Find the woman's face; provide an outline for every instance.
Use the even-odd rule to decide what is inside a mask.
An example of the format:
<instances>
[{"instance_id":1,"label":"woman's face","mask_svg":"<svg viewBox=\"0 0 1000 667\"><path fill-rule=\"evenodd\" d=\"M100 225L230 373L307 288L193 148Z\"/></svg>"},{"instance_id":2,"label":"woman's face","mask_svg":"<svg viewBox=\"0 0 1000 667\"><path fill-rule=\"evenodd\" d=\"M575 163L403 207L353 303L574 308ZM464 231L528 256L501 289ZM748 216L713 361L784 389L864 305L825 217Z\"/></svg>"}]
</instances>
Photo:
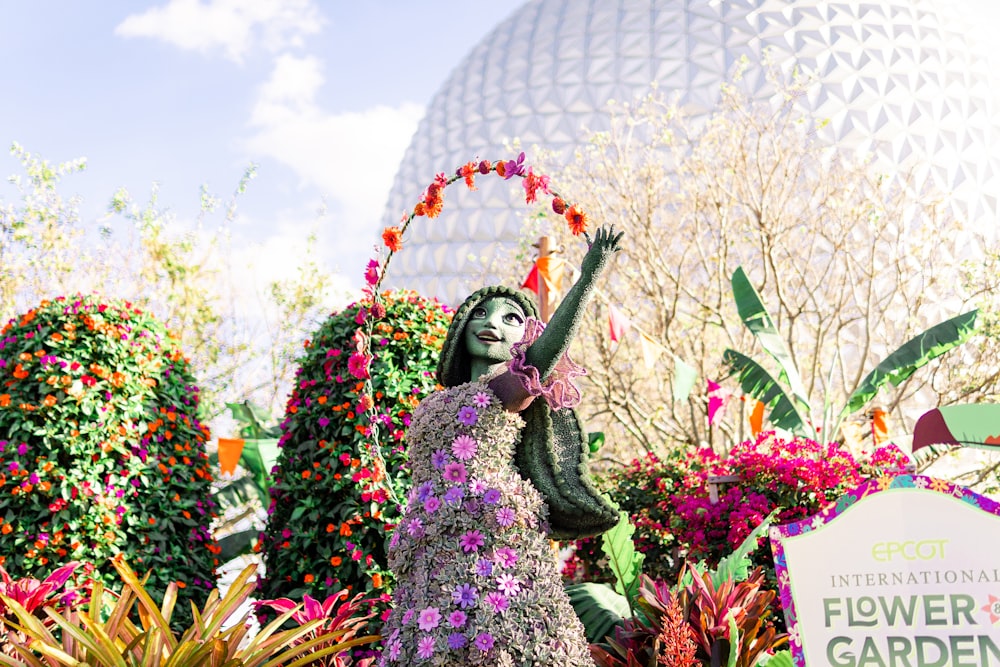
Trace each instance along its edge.
<instances>
[{"instance_id":1,"label":"woman's face","mask_svg":"<svg viewBox=\"0 0 1000 667\"><path fill-rule=\"evenodd\" d=\"M522 339L525 330L526 318L524 311L514 300L504 297L493 297L480 303L472 310L464 332L464 343L472 361L484 361L490 363L504 362L511 358L511 346Z\"/></svg>"}]
</instances>

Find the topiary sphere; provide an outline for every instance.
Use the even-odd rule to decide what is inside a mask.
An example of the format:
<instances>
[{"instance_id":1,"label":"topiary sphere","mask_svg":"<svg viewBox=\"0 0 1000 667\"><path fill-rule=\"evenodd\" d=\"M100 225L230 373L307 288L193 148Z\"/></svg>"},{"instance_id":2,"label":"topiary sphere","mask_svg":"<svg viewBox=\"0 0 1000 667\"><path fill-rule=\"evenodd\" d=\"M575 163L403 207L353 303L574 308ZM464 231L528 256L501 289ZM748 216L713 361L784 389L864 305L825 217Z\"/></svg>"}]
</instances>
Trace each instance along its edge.
<instances>
[{"instance_id":1,"label":"topiary sphere","mask_svg":"<svg viewBox=\"0 0 1000 667\"><path fill-rule=\"evenodd\" d=\"M108 560L121 553L137 572L151 571L147 588L160 596L171 581L180 586L176 616L190 616L188 599L201 604L214 584L217 547L207 527L213 516L210 473L205 448L208 430L197 418L199 395L187 361L161 322L125 301L104 301L95 295L47 300L0 329L0 562L12 576L42 578L61 563L80 561L109 587L118 589L120 582Z\"/></svg>"},{"instance_id":2,"label":"topiary sphere","mask_svg":"<svg viewBox=\"0 0 1000 667\"><path fill-rule=\"evenodd\" d=\"M385 314L376 322L372 340L374 358L367 370L356 352L355 335L366 314L361 304L352 304L326 320L305 347L283 423L267 525L259 543L267 573L259 585L261 598L289 597L298 600L305 592L321 599L336 589L376 592L386 602L391 584L384 549L385 539L399 517L399 507L388 497L382 482L375 483L376 472L361 463L371 437L364 403L371 400L378 415L378 427L388 482L400 500L410 491L403 436L412 412L421 399L437 387L433 373L452 313L446 306L408 291L385 293ZM370 372L374 396L363 396L363 381Z\"/></svg>"}]
</instances>

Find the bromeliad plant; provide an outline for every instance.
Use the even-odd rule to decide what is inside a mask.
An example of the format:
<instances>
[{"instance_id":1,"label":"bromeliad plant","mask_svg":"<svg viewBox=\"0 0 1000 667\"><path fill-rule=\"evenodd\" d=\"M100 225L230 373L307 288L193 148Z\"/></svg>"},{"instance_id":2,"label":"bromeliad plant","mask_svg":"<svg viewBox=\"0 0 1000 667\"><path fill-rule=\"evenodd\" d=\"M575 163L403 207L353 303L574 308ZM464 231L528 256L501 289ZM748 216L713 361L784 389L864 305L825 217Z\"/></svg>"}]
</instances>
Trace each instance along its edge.
<instances>
[{"instance_id":1,"label":"bromeliad plant","mask_svg":"<svg viewBox=\"0 0 1000 667\"><path fill-rule=\"evenodd\" d=\"M0 331L0 562L12 576L42 578L61 564L75 559L97 568L92 575L111 588L119 583L107 560L120 553L150 571L154 589L162 590L175 581L183 604L180 617L188 613L187 600L203 601L214 584L218 547L207 530L215 511L210 492L212 479L205 450L208 429L199 420L199 391L183 354L160 321L129 303L89 296L55 298L9 322Z\"/></svg>"},{"instance_id":2,"label":"bromeliad plant","mask_svg":"<svg viewBox=\"0 0 1000 667\"><path fill-rule=\"evenodd\" d=\"M260 594L268 598L312 596L321 599L340 589L384 595L392 588L383 545L397 520L399 507L389 496L405 497L410 486L402 437L418 402L436 388L434 368L452 313L439 303L402 290L382 295L384 309L374 324L372 344L379 352L374 361L358 349L358 328L370 315L367 305L353 304L328 319L308 342L281 427L280 454L273 475L268 523L260 541L267 574L260 584ZM384 435L384 468L372 466L365 454L374 437L372 419Z\"/></svg>"},{"instance_id":3,"label":"bromeliad plant","mask_svg":"<svg viewBox=\"0 0 1000 667\"><path fill-rule=\"evenodd\" d=\"M322 607L319 613L301 616L301 605L278 605L284 610L273 622L253 633L246 604L256 588L252 580L256 567L248 566L236 579L223 597L214 589L202 609L188 613L194 620L181 631L176 631L175 613L179 590L176 581L168 585L158 606L147 586L149 575L141 580L121 556L111 561L122 582L120 595L107 591L99 580L95 584L87 604L71 605L61 611L47 609L45 623L14 599L0 595L0 601L10 609L15 620L3 619L11 632L6 639L14 657L0 654L0 664L15 667L73 667L84 664L94 667L120 667L124 665L219 666L260 667L274 665L344 665L343 657L349 649L378 640L377 636L357 636L357 631L364 623L363 607L357 599ZM287 621L294 627L280 629Z\"/></svg>"},{"instance_id":4,"label":"bromeliad plant","mask_svg":"<svg viewBox=\"0 0 1000 667\"><path fill-rule=\"evenodd\" d=\"M724 361L739 381L743 392L764 403L768 411L771 424L799 436L812 437L816 436L810 399L788 346L765 307L760 296L740 266L733 274L731 281L735 301L742 321L758 340L763 348L779 365L780 371L777 380L760 364L742 353L728 348L724 353ZM853 390L840 410L836 411L828 399L824 405L819 439L825 442L837 436L843 420L869 403L886 384L897 386L911 376L916 370L967 340L975 330L978 311L974 310L944 321L918 334L886 357Z\"/></svg>"}]
</instances>

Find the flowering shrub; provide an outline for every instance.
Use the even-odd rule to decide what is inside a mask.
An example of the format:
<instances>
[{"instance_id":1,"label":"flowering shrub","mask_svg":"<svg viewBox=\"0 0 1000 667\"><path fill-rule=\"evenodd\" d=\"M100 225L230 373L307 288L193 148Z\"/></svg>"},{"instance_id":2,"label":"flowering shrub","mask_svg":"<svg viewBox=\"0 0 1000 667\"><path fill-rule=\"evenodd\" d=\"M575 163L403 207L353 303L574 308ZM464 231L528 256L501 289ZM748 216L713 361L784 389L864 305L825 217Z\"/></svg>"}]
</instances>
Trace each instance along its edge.
<instances>
[{"instance_id":1,"label":"flowering shrub","mask_svg":"<svg viewBox=\"0 0 1000 667\"><path fill-rule=\"evenodd\" d=\"M0 332L0 564L15 577L39 577L70 560L93 564L93 575L111 586L119 583L107 559L120 553L151 573L150 586L162 591L171 582L178 582L180 613L190 613L188 600L203 601L214 584L217 547L208 530L213 508L205 443L209 430L198 421L198 393L185 358L160 322L127 302L101 300L95 296L59 297L10 321Z\"/></svg>"},{"instance_id":2,"label":"flowering shrub","mask_svg":"<svg viewBox=\"0 0 1000 667\"><path fill-rule=\"evenodd\" d=\"M905 455L892 445L877 449L864 459L858 459L838 443L823 444L804 438L783 439L772 432L763 432L754 440L742 441L723 459L708 448L674 452L661 459L651 455L635 461L606 480L611 497L631 516L635 529L636 548L645 554L644 570L649 576L675 581L685 559L704 560L712 565L734 550L772 510L778 509L777 523L794 521L814 513L866 478L905 465ZM589 541L578 544L578 560L569 567L585 571L590 578L607 579L600 565L601 552ZM712 476L733 476L737 479L722 486L716 503L711 502L708 480ZM769 548L755 552L755 562L773 568Z\"/></svg>"},{"instance_id":3,"label":"flowering shrub","mask_svg":"<svg viewBox=\"0 0 1000 667\"><path fill-rule=\"evenodd\" d=\"M381 593L385 602L391 585L384 548L385 539L397 521L397 503L390 499L386 486L401 500L410 488L402 439L412 412L421 399L436 388L434 370L451 315L445 306L410 292L384 293L384 311L378 314L372 341L378 352L375 360L358 350L355 339L359 325L369 313L358 303L332 315L306 344L294 390L288 401L280 442L281 452L275 468L268 522L260 542L267 575L260 583L261 598L300 597L307 593L324 600L334 589ZM377 415L386 469L362 463L364 451L371 445L369 417ZM366 393L363 380L373 387Z\"/></svg>"}]
</instances>

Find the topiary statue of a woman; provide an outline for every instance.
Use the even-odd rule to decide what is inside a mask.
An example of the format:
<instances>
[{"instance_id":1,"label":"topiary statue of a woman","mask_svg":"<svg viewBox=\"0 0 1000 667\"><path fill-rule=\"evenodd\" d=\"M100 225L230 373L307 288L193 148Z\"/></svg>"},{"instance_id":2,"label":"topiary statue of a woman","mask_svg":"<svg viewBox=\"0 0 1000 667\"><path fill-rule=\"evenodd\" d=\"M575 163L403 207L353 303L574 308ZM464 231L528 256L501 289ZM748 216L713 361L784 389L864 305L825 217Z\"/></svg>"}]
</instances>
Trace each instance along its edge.
<instances>
[{"instance_id":1,"label":"topiary statue of a woman","mask_svg":"<svg viewBox=\"0 0 1000 667\"><path fill-rule=\"evenodd\" d=\"M608 228L598 229L582 264L582 274L545 328L537 319L536 307L524 293L502 287L487 287L472 294L455 313L438 364L438 379L444 388L421 401L407 434L413 486L406 511L389 544L389 564L397 578L393 611L383 631L384 649L380 665L484 665L570 667L592 664L583 629L564 592L549 538L567 539L604 532L618 521L615 508L596 491L589 478L583 433L572 408L581 397L572 380L585 372L565 355L600 274L619 247L621 235Z\"/></svg>"}]
</instances>

